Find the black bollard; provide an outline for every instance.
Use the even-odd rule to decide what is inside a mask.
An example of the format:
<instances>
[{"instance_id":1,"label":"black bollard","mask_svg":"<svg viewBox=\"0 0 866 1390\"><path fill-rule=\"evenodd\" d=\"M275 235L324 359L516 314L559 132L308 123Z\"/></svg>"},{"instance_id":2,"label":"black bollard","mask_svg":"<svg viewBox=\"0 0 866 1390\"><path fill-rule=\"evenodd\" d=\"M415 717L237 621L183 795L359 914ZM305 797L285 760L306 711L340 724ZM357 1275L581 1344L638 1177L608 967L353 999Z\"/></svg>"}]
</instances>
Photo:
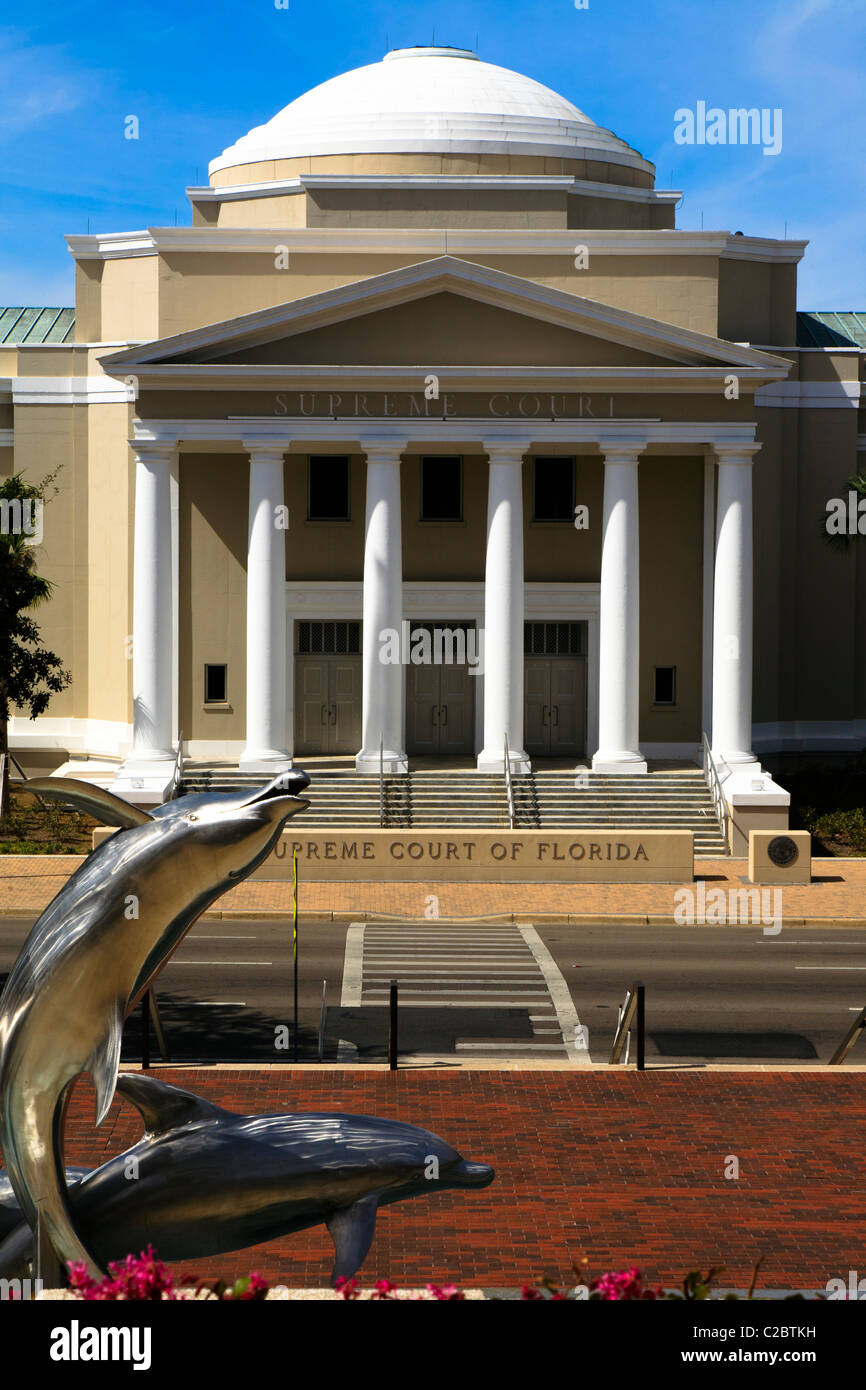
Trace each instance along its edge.
<instances>
[{"instance_id":1,"label":"black bollard","mask_svg":"<svg viewBox=\"0 0 866 1390\"><path fill-rule=\"evenodd\" d=\"M398 984L396 980L390 980L388 1052L389 1066L390 1071L398 1070Z\"/></svg>"},{"instance_id":2,"label":"black bollard","mask_svg":"<svg viewBox=\"0 0 866 1390\"><path fill-rule=\"evenodd\" d=\"M637 982L636 987L637 996L636 1017L637 1046L636 1061L637 1070L645 1070L645 985L641 982Z\"/></svg>"}]
</instances>

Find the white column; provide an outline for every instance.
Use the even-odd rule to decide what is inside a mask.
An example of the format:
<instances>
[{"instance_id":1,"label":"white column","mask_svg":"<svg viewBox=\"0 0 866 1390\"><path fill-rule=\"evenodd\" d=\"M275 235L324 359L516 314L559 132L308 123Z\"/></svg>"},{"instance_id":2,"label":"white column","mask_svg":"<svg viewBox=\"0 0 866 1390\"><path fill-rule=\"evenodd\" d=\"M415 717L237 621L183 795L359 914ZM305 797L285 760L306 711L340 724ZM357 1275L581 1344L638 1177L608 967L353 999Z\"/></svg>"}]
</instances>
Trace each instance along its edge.
<instances>
[{"instance_id":1,"label":"white column","mask_svg":"<svg viewBox=\"0 0 866 1390\"><path fill-rule=\"evenodd\" d=\"M130 443L136 455L133 563L133 625L132 640L133 748L112 782L115 793L144 804L161 803L170 783L176 754L172 747L174 630L173 605L172 504L172 472L178 452L174 444Z\"/></svg>"},{"instance_id":2,"label":"white column","mask_svg":"<svg viewBox=\"0 0 866 1390\"><path fill-rule=\"evenodd\" d=\"M366 513L363 592L362 747L355 760L358 772L379 774L381 741L385 773L402 774L409 770L404 741L404 667L401 662L383 661L383 655L394 655L394 644L386 644L389 634L402 635L402 539L400 458L407 442L382 444L361 440L361 445L367 456L366 483Z\"/></svg>"},{"instance_id":3,"label":"white column","mask_svg":"<svg viewBox=\"0 0 866 1390\"><path fill-rule=\"evenodd\" d=\"M647 772L647 764L639 750L639 540L638 459L646 444L602 445L605 458L600 596L599 747L592 760L595 773L640 774Z\"/></svg>"},{"instance_id":4,"label":"white column","mask_svg":"<svg viewBox=\"0 0 866 1390\"><path fill-rule=\"evenodd\" d=\"M513 772L529 772L531 764L524 748L524 553L523 530L523 459L526 443L484 444L489 460L489 471L483 650L484 666L484 744L476 762L480 771L503 771L505 762L504 745L507 734L511 767Z\"/></svg>"},{"instance_id":5,"label":"white column","mask_svg":"<svg viewBox=\"0 0 866 1390\"><path fill-rule=\"evenodd\" d=\"M761 445L714 445L718 463L717 512L714 585L712 742L713 758L732 767L757 763L751 748L753 588L752 458Z\"/></svg>"},{"instance_id":6,"label":"white column","mask_svg":"<svg viewBox=\"0 0 866 1390\"><path fill-rule=\"evenodd\" d=\"M285 444L244 444L250 456L247 582L246 701L246 744L239 764L240 770L268 773L292 763L286 744L287 702L287 644L284 502L283 479Z\"/></svg>"},{"instance_id":7,"label":"white column","mask_svg":"<svg viewBox=\"0 0 866 1390\"><path fill-rule=\"evenodd\" d=\"M173 629L172 606L172 539L171 478L176 446L135 444L136 476L133 569L133 758L137 763L175 758L171 742Z\"/></svg>"}]
</instances>

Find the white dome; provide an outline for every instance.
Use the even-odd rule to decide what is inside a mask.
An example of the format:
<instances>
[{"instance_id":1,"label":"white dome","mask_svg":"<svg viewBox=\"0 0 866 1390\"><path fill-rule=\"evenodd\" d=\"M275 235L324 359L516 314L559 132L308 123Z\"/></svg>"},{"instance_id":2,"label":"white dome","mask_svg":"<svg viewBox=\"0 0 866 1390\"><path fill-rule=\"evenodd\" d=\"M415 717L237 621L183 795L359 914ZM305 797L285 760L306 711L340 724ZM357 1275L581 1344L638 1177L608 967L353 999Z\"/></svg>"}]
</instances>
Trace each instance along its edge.
<instances>
[{"instance_id":1,"label":"white dome","mask_svg":"<svg viewBox=\"0 0 866 1390\"><path fill-rule=\"evenodd\" d=\"M209 172L257 162L320 155L367 153L499 153L579 159L587 157L651 171L653 167L609 131L600 127L569 101L546 86L506 68L481 62L473 52L450 48L422 47L393 50L381 61L332 78L296 99L265 124L254 128L210 163Z\"/></svg>"}]
</instances>

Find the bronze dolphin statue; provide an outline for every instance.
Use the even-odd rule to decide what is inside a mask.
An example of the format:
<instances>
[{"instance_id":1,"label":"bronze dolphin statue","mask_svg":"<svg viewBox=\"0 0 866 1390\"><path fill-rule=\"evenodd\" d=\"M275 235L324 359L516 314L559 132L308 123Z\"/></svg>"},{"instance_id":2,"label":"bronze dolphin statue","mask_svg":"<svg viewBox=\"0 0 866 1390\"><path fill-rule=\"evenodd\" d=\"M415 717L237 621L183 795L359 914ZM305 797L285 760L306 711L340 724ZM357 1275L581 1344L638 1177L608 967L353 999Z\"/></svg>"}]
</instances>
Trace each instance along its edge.
<instances>
[{"instance_id":1,"label":"bronze dolphin statue","mask_svg":"<svg viewBox=\"0 0 866 1390\"><path fill-rule=\"evenodd\" d=\"M39 779L25 785L125 826L90 854L44 911L31 930L0 997L0 1144L11 1183L27 1223L36 1231L38 1218L60 1261L83 1261L94 1276L101 1271L75 1231L63 1175L62 1139L66 1093L73 1080L85 1070L92 1075L97 1097L97 1125L104 1119L114 1094L124 1020L199 916L225 891L247 877L269 854L286 820L310 804L295 794L310 784L305 772L288 770L262 789L225 796L212 793L185 796L144 813L109 793L67 779Z\"/></svg>"},{"instance_id":2,"label":"bronze dolphin statue","mask_svg":"<svg viewBox=\"0 0 866 1390\"><path fill-rule=\"evenodd\" d=\"M244 1248L320 1224L326 1225L336 1249L332 1280L354 1276L369 1251L379 1207L416 1196L429 1196L448 1189L481 1189L493 1182L494 1170L484 1163L468 1162L438 1135L406 1123L359 1114L328 1113L235 1114L177 1087L137 1073L121 1073L116 1089L137 1107L145 1121L146 1135L134 1146L83 1177L68 1193L76 1229L102 1266L152 1244L161 1258L169 1261L198 1259ZM24 1273L32 1248L32 1232L21 1225L0 1247L0 1276Z\"/></svg>"}]
</instances>

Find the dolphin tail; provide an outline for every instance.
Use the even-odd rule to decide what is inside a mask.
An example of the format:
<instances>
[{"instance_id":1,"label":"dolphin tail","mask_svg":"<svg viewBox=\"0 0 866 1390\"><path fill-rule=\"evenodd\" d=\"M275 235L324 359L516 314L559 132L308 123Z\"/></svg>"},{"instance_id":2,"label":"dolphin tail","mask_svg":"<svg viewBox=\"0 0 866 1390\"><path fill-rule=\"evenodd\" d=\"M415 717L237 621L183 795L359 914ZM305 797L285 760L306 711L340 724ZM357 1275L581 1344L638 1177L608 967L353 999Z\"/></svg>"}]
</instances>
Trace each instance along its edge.
<instances>
[{"instance_id":1,"label":"dolphin tail","mask_svg":"<svg viewBox=\"0 0 866 1390\"><path fill-rule=\"evenodd\" d=\"M349 1206L336 1209L326 1219L326 1225L335 1247L336 1258L332 1273L332 1284L339 1278L350 1279L361 1266L368 1253L374 1237L378 1204L378 1193L372 1193L360 1199Z\"/></svg>"},{"instance_id":2,"label":"dolphin tail","mask_svg":"<svg viewBox=\"0 0 866 1390\"><path fill-rule=\"evenodd\" d=\"M150 822L153 818L150 814L100 787L77 779L56 777L28 779L19 785L21 790L69 804L104 824L124 828L133 828Z\"/></svg>"},{"instance_id":3,"label":"dolphin tail","mask_svg":"<svg viewBox=\"0 0 866 1390\"><path fill-rule=\"evenodd\" d=\"M36 1232L40 1219L56 1255L64 1267L71 1262L83 1262L93 1277L100 1277L104 1272L89 1253L77 1233L68 1198L67 1182L62 1160L65 1112L71 1084L70 1079L59 1094L45 1089L22 1088L7 1098L7 1106L0 1129L8 1175L23 1216L32 1232ZM46 1162L44 1152L50 1144L51 1160Z\"/></svg>"},{"instance_id":4,"label":"dolphin tail","mask_svg":"<svg viewBox=\"0 0 866 1390\"><path fill-rule=\"evenodd\" d=\"M97 1111L96 1126L100 1125L108 1112L113 1098L117 1082L123 1027L123 1014L119 1003L105 1036L89 1059L86 1068L92 1076L97 1098Z\"/></svg>"}]
</instances>

